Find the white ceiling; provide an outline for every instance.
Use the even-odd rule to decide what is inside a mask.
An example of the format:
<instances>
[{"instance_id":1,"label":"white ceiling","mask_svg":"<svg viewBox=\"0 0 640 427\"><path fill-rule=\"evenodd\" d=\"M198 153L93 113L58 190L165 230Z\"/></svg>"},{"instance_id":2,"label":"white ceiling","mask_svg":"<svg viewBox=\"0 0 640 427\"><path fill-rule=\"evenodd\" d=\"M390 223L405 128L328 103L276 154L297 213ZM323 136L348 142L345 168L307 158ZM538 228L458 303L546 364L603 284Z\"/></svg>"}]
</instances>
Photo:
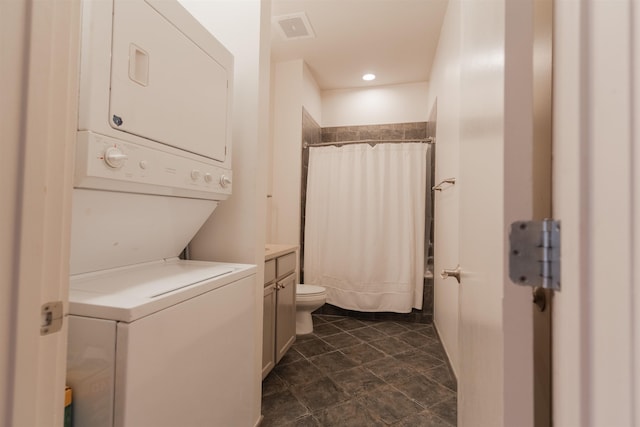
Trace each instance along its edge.
<instances>
[{"instance_id":1,"label":"white ceiling","mask_svg":"<svg viewBox=\"0 0 640 427\"><path fill-rule=\"evenodd\" d=\"M272 0L272 17L305 12L315 34L315 38L285 40L277 29L277 23L272 23L272 60L277 62L294 59L303 59L309 67L321 90L351 88L427 81L436 49L443 18L448 0ZM367 72L375 73L377 77L373 82L364 82L360 77Z\"/></svg>"}]
</instances>

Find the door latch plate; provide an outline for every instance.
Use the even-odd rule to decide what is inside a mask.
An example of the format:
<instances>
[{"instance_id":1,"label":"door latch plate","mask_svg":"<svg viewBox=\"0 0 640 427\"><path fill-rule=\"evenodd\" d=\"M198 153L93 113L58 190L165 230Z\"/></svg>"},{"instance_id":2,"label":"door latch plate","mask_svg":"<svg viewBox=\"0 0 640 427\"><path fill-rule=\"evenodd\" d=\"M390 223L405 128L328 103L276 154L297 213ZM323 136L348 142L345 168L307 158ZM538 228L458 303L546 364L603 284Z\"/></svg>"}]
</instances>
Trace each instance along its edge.
<instances>
[{"instance_id":1,"label":"door latch plate","mask_svg":"<svg viewBox=\"0 0 640 427\"><path fill-rule=\"evenodd\" d=\"M512 223L509 238L510 244L509 267L509 275L511 280L518 285L538 287L560 291L560 222L549 219L539 221L519 221Z\"/></svg>"},{"instance_id":2,"label":"door latch plate","mask_svg":"<svg viewBox=\"0 0 640 427\"><path fill-rule=\"evenodd\" d=\"M56 301L54 302L49 302L42 305L41 312L41 326L40 335L46 335L57 332L61 329L63 320L63 305L61 301Z\"/></svg>"}]
</instances>

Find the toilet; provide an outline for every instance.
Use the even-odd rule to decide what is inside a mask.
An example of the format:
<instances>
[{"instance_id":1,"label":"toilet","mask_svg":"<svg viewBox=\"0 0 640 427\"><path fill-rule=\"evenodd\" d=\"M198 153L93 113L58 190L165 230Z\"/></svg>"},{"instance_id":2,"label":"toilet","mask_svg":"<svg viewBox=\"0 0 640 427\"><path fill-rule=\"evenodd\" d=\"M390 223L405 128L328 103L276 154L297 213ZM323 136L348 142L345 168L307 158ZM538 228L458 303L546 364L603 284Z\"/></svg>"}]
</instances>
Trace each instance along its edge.
<instances>
[{"instance_id":1,"label":"toilet","mask_svg":"<svg viewBox=\"0 0 640 427\"><path fill-rule=\"evenodd\" d=\"M297 284L296 291L296 335L304 335L312 333L313 329L313 323L311 313L325 303L326 299L326 288L321 286L304 284Z\"/></svg>"}]
</instances>

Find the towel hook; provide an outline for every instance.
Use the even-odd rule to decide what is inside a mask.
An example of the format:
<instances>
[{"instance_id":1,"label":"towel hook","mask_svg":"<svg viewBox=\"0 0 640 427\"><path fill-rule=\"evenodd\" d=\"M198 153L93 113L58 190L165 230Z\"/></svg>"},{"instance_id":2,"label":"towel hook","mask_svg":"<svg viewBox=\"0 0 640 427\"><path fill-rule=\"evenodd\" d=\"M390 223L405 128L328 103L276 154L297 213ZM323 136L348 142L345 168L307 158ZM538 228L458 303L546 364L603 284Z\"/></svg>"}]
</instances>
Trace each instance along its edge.
<instances>
[{"instance_id":1,"label":"towel hook","mask_svg":"<svg viewBox=\"0 0 640 427\"><path fill-rule=\"evenodd\" d=\"M450 177L452 178L447 178L443 180L438 184L432 187L432 190L438 191L442 191L444 189L443 186L445 184L455 184L456 180L454 177Z\"/></svg>"}]
</instances>

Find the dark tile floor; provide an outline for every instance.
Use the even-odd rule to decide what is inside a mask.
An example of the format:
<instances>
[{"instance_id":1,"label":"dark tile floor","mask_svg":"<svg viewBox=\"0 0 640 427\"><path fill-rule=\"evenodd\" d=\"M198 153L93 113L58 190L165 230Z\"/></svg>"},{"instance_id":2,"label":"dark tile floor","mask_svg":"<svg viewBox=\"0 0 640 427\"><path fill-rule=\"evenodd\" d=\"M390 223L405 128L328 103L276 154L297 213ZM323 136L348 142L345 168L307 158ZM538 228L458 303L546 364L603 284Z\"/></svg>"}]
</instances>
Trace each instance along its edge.
<instances>
[{"instance_id":1,"label":"dark tile floor","mask_svg":"<svg viewBox=\"0 0 640 427\"><path fill-rule=\"evenodd\" d=\"M394 321L366 321L344 316L314 315L314 332L297 340L281 361L263 381L262 413L264 417L261 427L278 426L370 427L377 426L456 426L457 399L455 379L448 366L444 352L432 325Z\"/></svg>"}]
</instances>

